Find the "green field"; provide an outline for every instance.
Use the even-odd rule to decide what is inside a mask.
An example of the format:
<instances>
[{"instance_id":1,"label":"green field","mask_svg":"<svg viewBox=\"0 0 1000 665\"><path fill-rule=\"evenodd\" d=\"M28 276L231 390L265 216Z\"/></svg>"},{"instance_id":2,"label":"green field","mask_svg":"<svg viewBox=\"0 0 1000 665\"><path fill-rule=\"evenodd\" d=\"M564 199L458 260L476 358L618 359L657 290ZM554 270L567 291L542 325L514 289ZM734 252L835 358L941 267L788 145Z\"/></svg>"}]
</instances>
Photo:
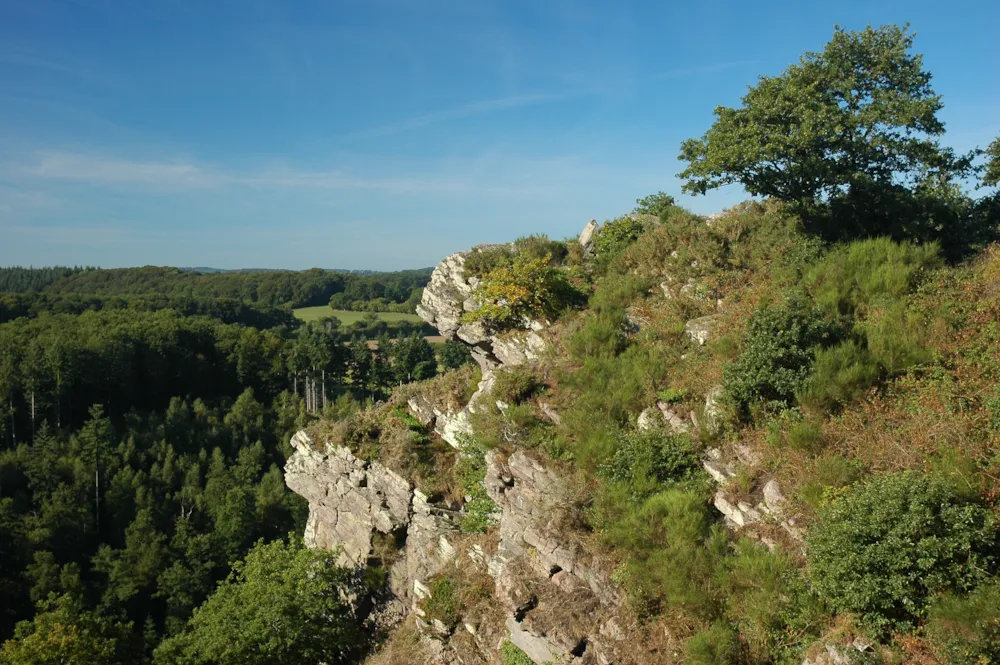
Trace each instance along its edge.
<instances>
[{"instance_id":1,"label":"green field","mask_svg":"<svg viewBox=\"0 0 1000 665\"><path fill-rule=\"evenodd\" d=\"M341 323L346 326L361 320L369 313L341 310L333 310L328 305L293 309L293 314L302 321L313 321L332 316L340 319ZM379 319L389 322L400 321L421 322L421 318L414 314L383 312L375 313Z\"/></svg>"}]
</instances>

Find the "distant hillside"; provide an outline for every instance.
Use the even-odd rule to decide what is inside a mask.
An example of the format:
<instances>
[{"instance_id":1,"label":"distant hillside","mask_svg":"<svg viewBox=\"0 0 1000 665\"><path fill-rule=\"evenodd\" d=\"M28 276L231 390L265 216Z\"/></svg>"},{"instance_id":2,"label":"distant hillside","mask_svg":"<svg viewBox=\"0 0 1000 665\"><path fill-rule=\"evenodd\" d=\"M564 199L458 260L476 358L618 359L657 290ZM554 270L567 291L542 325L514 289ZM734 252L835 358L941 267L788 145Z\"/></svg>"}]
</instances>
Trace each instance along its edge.
<instances>
[{"instance_id":1,"label":"distant hillside","mask_svg":"<svg viewBox=\"0 0 1000 665\"><path fill-rule=\"evenodd\" d=\"M373 271L354 272L313 269L303 271L157 267L108 269L92 268L0 268L0 293L42 292L57 295L118 296L123 297L152 295L204 299L222 298L274 307L304 307L330 304L332 296L338 296L336 307L342 309L411 312L419 300L420 290L429 280L431 268L385 273Z\"/></svg>"}]
</instances>

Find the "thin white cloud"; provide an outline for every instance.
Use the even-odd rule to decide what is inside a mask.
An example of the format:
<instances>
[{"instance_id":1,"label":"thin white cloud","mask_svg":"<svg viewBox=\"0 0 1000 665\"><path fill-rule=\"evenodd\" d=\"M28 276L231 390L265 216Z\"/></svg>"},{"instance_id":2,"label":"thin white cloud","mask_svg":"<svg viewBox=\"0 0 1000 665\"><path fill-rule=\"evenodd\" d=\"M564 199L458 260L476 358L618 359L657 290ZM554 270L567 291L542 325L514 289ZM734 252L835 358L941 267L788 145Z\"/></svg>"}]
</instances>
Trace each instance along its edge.
<instances>
[{"instance_id":1,"label":"thin white cloud","mask_svg":"<svg viewBox=\"0 0 1000 665\"><path fill-rule=\"evenodd\" d=\"M474 188L467 179L456 177L431 178L423 177L364 177L341 170L316 170L276 169L240 172L183 161L142 161L82 153L62 152L37 153L5 171L14 176L33 180L89 183L109 187L139 188L146 190L203 190L234 186L265 188L294 188L320 190L377 190L397 192L417 192L424 191L447 192L467 191Z\"/></svg>"},{"instance_id":2,"label":"thin white cloud","mask_svg":"<svg viewBox=\"0 0 1000 665\"><path fill-rule=\"evenodd\" d=\"M585 93L581 91L574 92L523 94L494 99L477 101L412 117L392 123L348 133L341 138L368 138L399 133L446 121L467 118L503 110L520 108L558 101Z\"/></svg>"},{"instance_id":3,"label":"thin white cloud","mask_svg":"<svg viewBox=\"0 0 1000 665\"><path fill-rule=\"evenodd\" d=\"M218 176L190 163L145 162L74 153L44 153L39 155L37 163L22 167L21 174L45 179L74 180L96 183L145 184L177 187L204 187L219 184Z\"/></svg>"}]
</instances>

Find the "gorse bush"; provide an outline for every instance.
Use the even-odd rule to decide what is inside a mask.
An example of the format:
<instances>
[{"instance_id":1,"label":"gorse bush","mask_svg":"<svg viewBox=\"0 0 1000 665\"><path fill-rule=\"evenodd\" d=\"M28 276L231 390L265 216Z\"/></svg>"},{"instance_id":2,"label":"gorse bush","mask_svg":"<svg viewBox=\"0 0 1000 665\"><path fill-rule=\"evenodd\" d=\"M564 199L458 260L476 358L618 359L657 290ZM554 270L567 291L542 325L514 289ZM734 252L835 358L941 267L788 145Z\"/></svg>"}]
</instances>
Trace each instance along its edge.
<instances>
[{"instance_id":1,"label":"gorse bush","mask_svg":"<svg viewBox=\"0 0 1000 665\"><path fill-rule=\"evenodd\" d=\"M823 606L809 590L792 558L779 548L772 552L749 539L745 538L736 543L735 555L729 558L725 578L726 614L743 638L751 662L786 662L798 655L788 639L790 635L815 636L823 615Z\"/></svg>"},{"instance_id":2,"label":"gorse bush","mask_svg":"<svg viewBox=\"0 0 1000 665\"><path fill-rule=\"evenodd\" d=\"M692 665L734 665L739 662L740 646L737 634L727 625L717 622L709 628L694 635L685 645L685 663Z\"/></svg>"},{"instance_id":3,"label":"gorse bush","mask_svg":"<svg viewBox=\"0 0 1000 665\"><path fill-rule=\"evenodd\" d=\"M878 379L880 372L878 364L865 347L854 340L844 340L835 346L817 351L811 376L801 385L798 398L801 403L814 410L831 409L850 402L858 398Z\"/></svg>"},{"instance_id":4,"label":"gorse bush","mask_svg":"<svg viewBox=\"0 0 1000 665\"><path fill-rule=\"evenodd\" d=\"M992 580L965 597L948 593L938 599L929 611L929 618L926 628L926 634L939 661L959 665L977 665L1000 662L1000 584Z\"/></svg>"},{"instance_id":5,"label":"gorse bush","mask_svg":"<svg viewBox=\"0 0 1000 665\"><path fill-rule=\"evenodd\" d=\"M533 235L517 239L513 243L483 247L474 250L465 257L464 268L465 277L480 277L501 267L509 267L518 256L524 261L543 259L551 265L562 265L568 257L569 250L566 242L553 240L544 235Z\"/></svg>"},{"instance_id":6,"label":"gorse bush","mask_svg":"<svg viewBox=\"0 0 1000 665\"><path fill-rule=\"evenodd\" d=\"M792 297L784 305L764 307L755 311L748 324L742 349L736 361L724 369L724 384L727 392L744 415L749 415L754 408L780 409L791 405L795 395L805 384L811 371L816 350L836 341L839 330L824 319L818 311L812 308L802 298Z\"/></svg>"},{"instance_id":7,"label":"gorse bush","mask_svg":"<svg viewBox=\"0 0 1000 665\"><path fill-rule=\"evenodd\" d=\"M645 477L661 484L688 479L694 476L702 468L693 443L688 435L680 434L671 434L659 429L631 432L623 437L618 448L612 457L600 470L600 475L611 482L636 483Z\"/></svg>"},{"instance_id":8,"label":"gorse bush","mask_svg":"<svg viewBox=\"0 0 1000 665\"><path fill-rule=\"evenodd\" d=\"M529 369L521 367L516 367L495 372L495 381L491 394L495 399L514 406L533 396L542 386L535 374Z\"/></svg>"},{"instance_id":9,"label":"gorse bush","mask_svg":"<svg viewBox=\"0 0 1000 665\"><path fill-rule=\"evenodd\" d=\"M639 503L621 502L616 513L610 510L599 518L598 524L609 544L630 554L629 560L617 577L642 612L657 611L667 606L681 607L699 617L715 616L719 608L719 590L714 581L727 552L728 540L724 528L713 523L705 497L697 492L676 488L660 492Z\"/></svg>"},{"instance_id":10,"label":"gorse bush","mask_svg":"<svg viewBox=\"0 0 1000 665\"><path fill-rule=\"evenodd\" d=\"M876 238L856 241L839 247L831 252L810 271L805 280L812 295L819 306L834 314L851 315L860 310L873 306L886 299L896 299L910 292L917 284L922 275L941 264L938 247L934 243L919 245L909 242L896 242L887 238Z\"/></svg>"},{"instance_id":11,"label":"gorse bush","mask_svg":"<svg viewBox=\"0 0 1000 665\"><path fill-rule=\"evenodd\" d=\"M569 284L560 270L550 265L550 256L531 258L519 255L508 265L502 265L484 274L481 281L473 291L473 297L478 305L477 309L464 315L463 322L483 322L490 330L500 331L521 326L528 320L537 318L554 317L564 308L579 301L579 295Z\"/></svg>"},{"instance_id":12,"label":"gorse bush","mask_svg":"<svg viewBox=\"0 0 1000 665\"><path fill-rule=\"evenodd\" d=\"M815 590L837 611L857 613L865 624L879 634L908 628L925 615L930 597L945 591L970 591L995 571L998 544L995 514L981 505L961 501L953 484L913 472L877 475L863 484L848 489L821 509L818 523L811 528L807 537L810 574Z\"/></svg>"}]
</instances>

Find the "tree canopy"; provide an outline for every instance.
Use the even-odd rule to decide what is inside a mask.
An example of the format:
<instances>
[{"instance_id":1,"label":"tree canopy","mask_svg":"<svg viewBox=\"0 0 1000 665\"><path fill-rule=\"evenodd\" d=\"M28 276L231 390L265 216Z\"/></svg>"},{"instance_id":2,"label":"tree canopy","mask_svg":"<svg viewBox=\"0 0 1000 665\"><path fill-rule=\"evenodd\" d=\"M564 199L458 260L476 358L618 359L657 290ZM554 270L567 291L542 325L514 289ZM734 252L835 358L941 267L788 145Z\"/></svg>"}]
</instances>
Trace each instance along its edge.
<instances>
[{"instance_id":1,"label":"tree canopy","mask_svg":"<svg viewBox=\"0 0 1000 665\"><path fill-rule=\"evenodd\" d=\"M266 543L260 541L203 605L195 611L186 631L164 642L155 653L156 665L282 665L289 663L336 665L349 662L365 639L348 599L351 571L336 564L337 553L306 549L295 541Z\"/></svg>"},{"instance_id":2,"label":"tree canopy","mask_svg":"<svg viewBox=\"0 0 1000 665\"><path fill-rule=\"evenodd\" d=\"M683 142L680 157L689 164L680 175L686 192L700 194L717 187L737 183L754 195L773 197L793 204L812 230L833 239L883 235L927 239L948 235L947 225L961 223L961 219L942 218L939 210L930 210L925 197L971 171L971 156L959 157L938 142L945 128L938 116L943 104L931 85L931 74L924 69L922 56L912 52L913 34L905 27L891 25L851 32L838 27L823 51L806 53L779 76L764 77L743 96L741 108L719 107L715 111L716 121L703 137Z\"/></svg>"}]
</instances>

